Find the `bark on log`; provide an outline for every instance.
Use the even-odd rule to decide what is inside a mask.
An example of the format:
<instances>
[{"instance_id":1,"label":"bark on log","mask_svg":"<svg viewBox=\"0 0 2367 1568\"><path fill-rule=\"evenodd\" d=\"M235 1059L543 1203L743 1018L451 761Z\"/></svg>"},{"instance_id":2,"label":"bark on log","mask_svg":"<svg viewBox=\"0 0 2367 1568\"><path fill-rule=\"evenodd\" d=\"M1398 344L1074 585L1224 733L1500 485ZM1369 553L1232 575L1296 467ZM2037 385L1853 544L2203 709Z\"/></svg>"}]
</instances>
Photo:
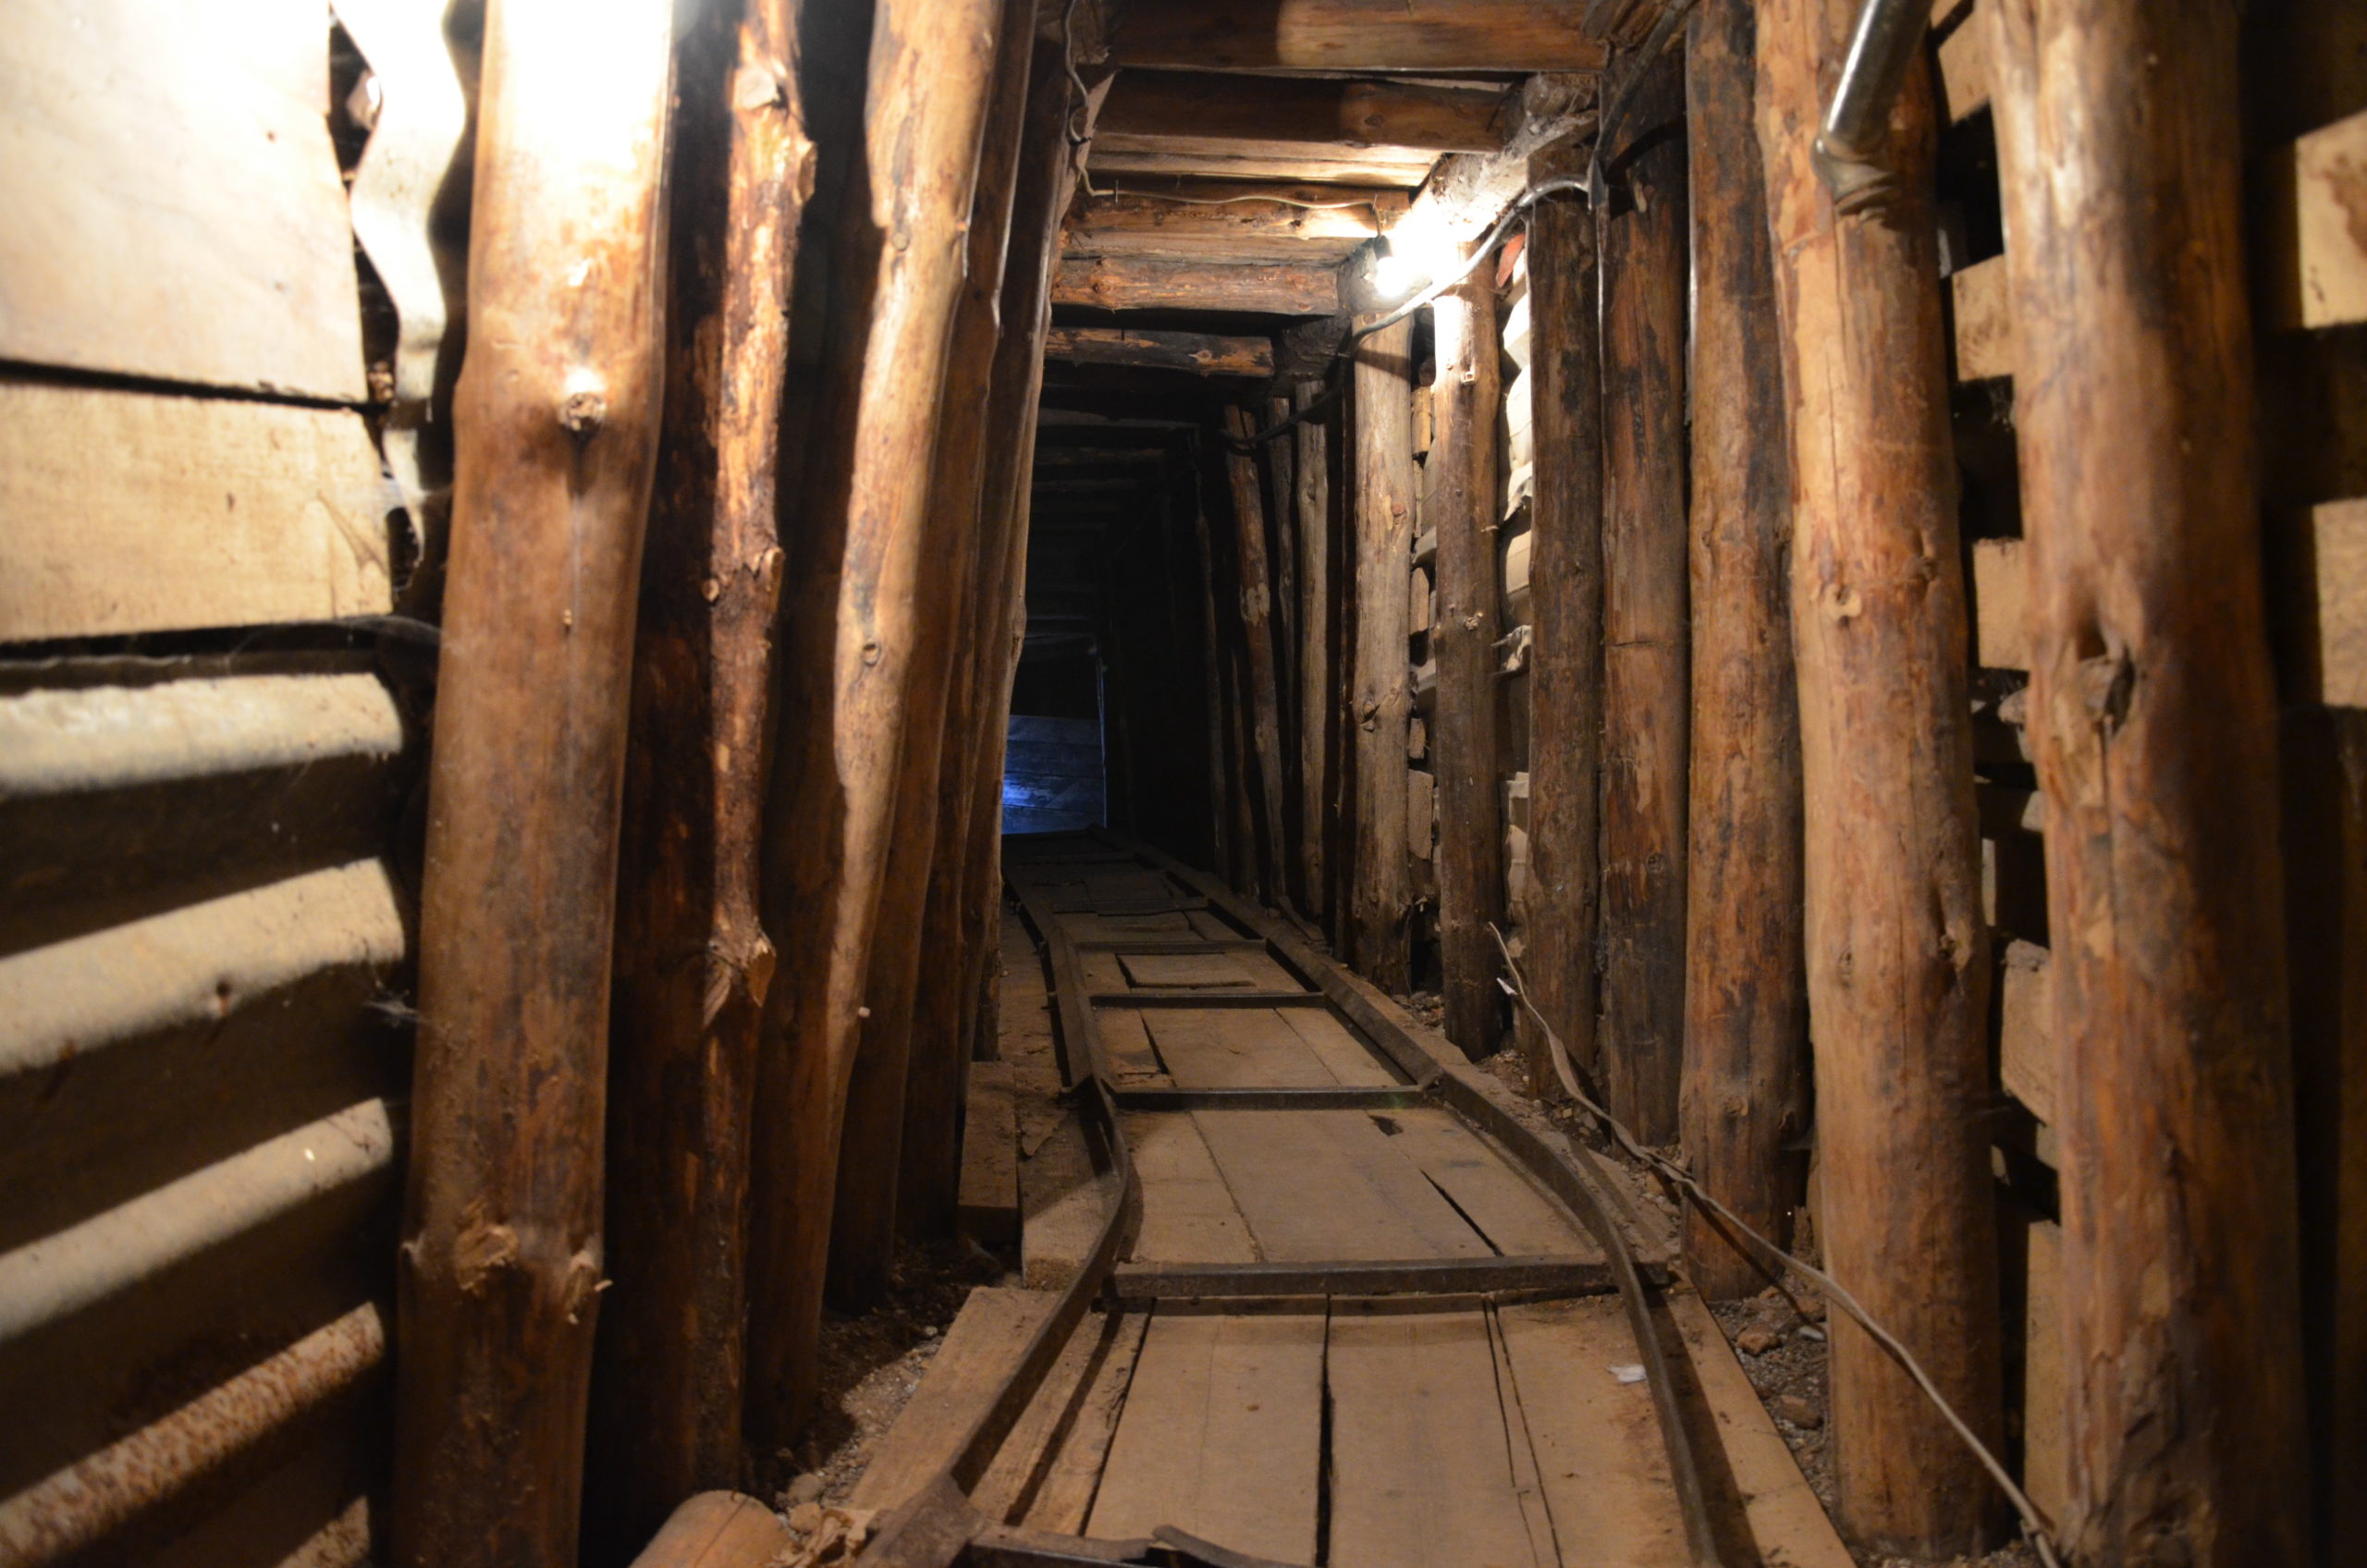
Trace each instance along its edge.
<instances>
[{"instance_id":1,"label":"bark on log","mask_svg":"<svg viewBox=\"0 0 2367 1568\"><path fill-rule=\"evenodd\" d=\"M1285 853L1283 749L1282 741L1272 587L1258 468L1254 454L1229 449L1226 463L1234 523L1234 558L1246 689L1243 714L1248 725L1257 771L1257 798L1263 840L1257 861L1260 891L1269 902L1285 903L1282 872ZM1230 404L1224 410L1225 429L1239 441L1254 434L1256 423L1249 411Z\"/></svg>"},{"instance_id":2,"label":"bark on log","mask_svg":"<svg viewBox=\"0 0 2367 1568\"><path fill-rule=\"evenodd\" d=\"M849 190L842 276L871 281L869 312L848 321L838 351L796 569L799 602L790 619L796 649L783 690L779 753L767 829L767 901L779 942L781 980L769 1002L754 1134L751 1233L748 1436L762 1453L792 1440L810 1406L842 1117L884 875L907 705L928 485L951 323L958 296L1000 6L991 0L881 0L875 20L868 75L865 163L870 184Z\"/></svg>"},{"instance_id":3,"label":"bark on log","mask_svg":"<svg viewBox=\"0 0 2367 1568\"><path fill-rule=\"evenodd\" d=\"M2047 805L2045 841L2063 1182L2065 1365L2073 1553L2083 1563L2212 1565L2303 1562L2308 1536L2292 1104L2277 816L2277 710L2266 637L2252 451L2252 353L2244 280L2236 8L2146 6L2125 0L2024 0L1999 11L1992 75L2017 334L2016 410L2032 595L2030 727Z\"/></svg>"},{"instance_id":4,"label":"bark on log","mask_svg":"<svg viewBox=\"0 0 2367 1568\"><path fill-rule=\"evenodd\" d=\"M1336 700L1330 653L1337 614L1331 568L1333 543L1330 511L1328 431L1322 419L1306 419L1296 426L1293 496L1297 524L1300 600L1297 672L1299 710L1301 876L1306 904L1303 911L1311 920L1329 921L1331 907L1327 864L1333 783L1336 778ZM1294 410L1304 415L1322 392L1319 382L1300 382L1293 390Z\"/></svg>"},{"instance_id":5,"label":"bark on log","mask_svg":"<svg viewBox=\"0 0 2367 1568\"><path fill-rule=\"evenodd\" d=\"M1403 993L1410 986L1409 916L1412 883L1407 860L1407 730L1412 701L1407 640L1413 500L1411 322L1398 323L1361 340L1354 352L1352 407L1355 472L1353 508L1355 643L1349 703L1355 742L1353 890L1349 913L1349 951L1355 966L1388 992Z\"/></svg>"},{"instance_id":6,"label":"bark on log","mask_svg":"<svg viewBox=\"0 0 2367 1568\"><path fill-rule=\"evenodd\" d=\"M739 1480L749 1125L759 1023L775 957L758 910L759 830L771 741L769 703L780 578L776 463L788 338L788 303L811 154L791 62L798 55L794 13L781 0L706 12L680 46L670 257L669 354L657 491L644 554L623 815L641 828L624 837L620 864L607 1145L608 1299L599 1329L585 1505L588 1538L618 1545L647 1538L686 1496Z\"/></svg>"},{"instance_id":7,"label":"bark on log","mask_svg":"<svg viewBox=\"0 0 2367 1568\"><path fill-rule=\"evenodd\" d=\"M1804 768L1806 946L1818 1092L1821 1230L1827 1266L1918 1357L1961 1416L1990 1439L2000 1427L1996 1244L1986 1134L1988 962L1972 787L1965 594L1956 521L1932 200L1933 106L1930 82L1913 74L1892 116L1890 141L1902 177L1887 205L1838 215L1811 165L1810 141L1857 10L1852 0L1770 0L1758 10L1758 120L1769 201L1794 470L1792 606ZM1833 1321L1833 1415L1842 1527L1879 1550L1935 1556L1976 1549L1990 1510L1990 1488L1976 1461L1899 1367L1854 1325Z\"/></svg>"},{"instance_id":8,"label":"bark on log","mask_svg":"<svg viewBox=\"0 0 2367 1568\"><path fill-rule=\"evenodd\" d=\"M1798 717L1789 609L1790 467L1762 171L1755 132L1753 24L1750 0L1699 0L1688 24L1686 64L1688 151L1695 277L1691 518L1692 717L1687 881L1704 895L1688 900L1681 1133L1690 1168L1711 1194L1760 1232L1786 1244L1806 1169L1785 1147L1805 1133L1807 1032ZM1699 1209L1688 1211L1687 1266L1698 1290L1713 1301L1757 1292L1766 1281L1753 1256Z\"/></svg>"},{"instance_id":9,"label":"bark on log","mask_svg":"<svg viewBox=\"0 0 2367 1568\"><path fill-rule=\"evenodd\" d=\"M1676 1140L1685 993L1687 766L1689 733L1685 356L1687 282L1685 142L1674 128L1684 113L1683 56L1674 51L1648 67L1629 104L1626 144L1615 161L1625 189L1600 231L1605 470L1600 945L1602 951L1600 1070L1611 1112L1650 1145Z\"/></svg>"},{"instance_id":10,"label":"bark on log","mask_svg":"<svg viewBox=\"0 0 2367 1568\"><path fill-rule=\"evenodd\" d=\"M1431 484L1422 521L1437 536L1437 615L1430 632L1439 681L1433 705L1432 764L1440 793L1436 866L1445 1035L1475 1060L1494 1052L1502 1026L1501 960L1490 927L1504 925L1502 796L1498 774L1497 584L1497 425L1502 408L1499 328L1488 263L1473 277L1439 296L1434 305L1437 373L1432 394L1436 432L1426 469Z\"/></svg>"},{"instance_id":11,"label":"bark on log","mask_svg":"<svg viewBox=\"0 0 2367 1568\"><path fill-rule=\"evenodd\" d=\"M1003 0L986 129L969 222L963 288L956 308L924 525L926 568L919 576L905 733L894 789L893 824L859 1040L848 1094L829 1245L828 1292L835 1304L866 1309L886 1296L894 1260L902 1144L923 953L921 939L928 888L938 871L934 834L949 693L957 659L965 669L973 661L952 643L965 581L975 570L987 392L998 330L998 296L1030 64L1033 0ZM949 1092L942 1063L932 1061L933 1092ZM959 1059L950 1084L959 1088Z\"/></svg>"},{"instance_id":12,"label":"bark on log","mask_svg":"<svg viewBox=\"0 0 2367 1568\"><path fill-rule=\"evenodd\" d=\"M1524 964L1537 1005L1584 1073L1597 1065L1599 833L1601 704L1602 528L1602 448L1596 244L1592 219L1577 198L1555 196L1535 206L1528 229L1535 463L1531 550L1530 872ZM1546 1041L1524 1012L1523 1048L1528 1091L1542 1099L1562 1096Z\"/></svg>"},{"instance_id":13,"label":"bark on log","mask_svg":"<svg viewBox=\"0 0 2367 1568\"><path fill-rule=\"evenodd\" d=\"M976 760L963 881L965 933L956 955L965 975L962 1028L964 1059L989 1060L997 1051L994 1000L999 992L1002 885L1000 868L1001 790L1013 677L1025 631L1024 583L1036 433L1060 225L1071 200L1084 151L1069 146L1071 131L1089 137L1108 80L1087 86L1083 104L1074 103L1064 51L1053 74L1039 56L1033 80L1059 81L1056 94L1032 94L1003 306L1004 333L998 352L988 410L987 464L982 491L986 536L998 544L1001 574L983 632L972 754Z\"/></svg>"},{"instance_id":14,"label":"bark on log","mask_svg":"<svg viewBox=\"0 0 2367 1568\"><path fill-rule=\"evenodd\" d=\"M962 1121L971 1043L966 1029L977 987L962 979L978 966L965 944L977 938L972 888L994 868L979 857L973 832L999 837L1003 720L987 734L988 671L1000 669L1011 602L1014 520L1005 494L1022 462L1023 414L1031 424L1038 346L1049 256L1046 210L1063 177L1064 118L1070 99L1063 57L1056 44L1035 43L995 283L997 329L978 420L983 435L973 499L976 543L952 646L957 665L944 724L946 759L937 802L935 865L922 918L921 954L945 960L943 978L918 985L898 1199L899 1231L911 1239L945 1237L954 1231L960 1184ZM999 905L999 885L983 895Z\"/></svg>"},{"instance_id":15,"label":"bark on log","mask_svg":"<svg viewBox=\"0 0 2367 1568\"><path fill-rule=\"evenodd\" d=\"M568 6L496 0L485 16L470 264L472 337L455 399L456 476L421 924L421 1003L399 1302L398 1409L391 1556L401 1564L571 1563L576 1550L588 1378L602 1266L602 1164L612 925L638 574L659 423L672 6L619 6L594 43Z\"/></svg>"}]
</instances>

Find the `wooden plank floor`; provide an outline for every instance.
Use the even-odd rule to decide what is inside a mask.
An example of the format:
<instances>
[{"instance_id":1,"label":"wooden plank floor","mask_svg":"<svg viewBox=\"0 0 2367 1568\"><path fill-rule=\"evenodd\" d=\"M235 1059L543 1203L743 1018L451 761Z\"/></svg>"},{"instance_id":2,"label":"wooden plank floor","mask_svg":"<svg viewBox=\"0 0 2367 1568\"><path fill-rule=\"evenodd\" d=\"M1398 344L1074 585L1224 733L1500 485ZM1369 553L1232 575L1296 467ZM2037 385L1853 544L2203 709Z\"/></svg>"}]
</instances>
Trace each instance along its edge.
<instances>
[{"instance_id":1,"label":"wooden plank floor","mask_svg":"<svg viewBox=\"0 0 2367 1568\"><path fill-rule=\"evenodd\" d=\"M1686 1537L1638 1352L1616 1296L1539 1302L1444 1296L1161 1300L1114 1317L1094 1312L1021 1423L1025 1452L1002 1456L983 1499L1000 1521L1110 1539L1140 1538L1163 1525L1271 1562L1362 1568L1658 1568L1687 1562ZM1512 1160L1443 1109L1202 1108L1122 1113L1145 1205L1131 1263L1205 1266L1539 1257L1600 1263L1599 1249L1565 1209ZM1075 941L1095 1022L1094 1067L1115 1090L1386 1089L1406 1079L1331 1006L1193 1006L1188 992L1302 993L1315 988L1175 880L1103 842L1010 839L1005 874ZM1769 1562L1846 1564L1786 1500L1795 1539Z\"/></svg>"}]
</instances>

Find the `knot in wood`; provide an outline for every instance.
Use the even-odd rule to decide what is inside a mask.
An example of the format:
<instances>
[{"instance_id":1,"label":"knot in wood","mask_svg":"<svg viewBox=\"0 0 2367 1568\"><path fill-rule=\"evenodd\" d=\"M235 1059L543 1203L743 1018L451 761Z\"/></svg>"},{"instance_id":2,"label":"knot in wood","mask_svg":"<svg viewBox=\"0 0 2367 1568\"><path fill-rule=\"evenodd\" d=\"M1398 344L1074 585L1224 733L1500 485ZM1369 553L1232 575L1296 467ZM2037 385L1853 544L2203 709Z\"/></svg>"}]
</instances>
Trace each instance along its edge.
<instances>
[{"instance_id":1,"label":"knot in wood","mask_svg":"<svg viewBox=\"0 0 2367 1568\"><path fill-rule=\"evenodd\" d=\"M779 74L763 65L748 65L741 67L735 75L733 86L733 106L742 112L779 105L786 102Z\"/></svg>"},{"instance_id":2,"label":"knot in wood","mask_svg":"<svg viewBox=\"0 0 2367 1568\"><path fill-rule=\"evenodd\" d=\"M2105 738L2110 739L2126 721L2132 696L2136 671L2126 649L2113 649L2079 661L2078 679L2081 698L2090 718Z\"/></svg>"},{"instance_id":3,"label":"knot in wood","mask_svg":"<svg viewBox=\"0 0 2367 1568\"><path fill-rule=\"evenodd\" d=\"M581 389L570 393L563 400L559 411L559 422L568 432L581 442L595 435L607 419L608 410L605 396L597 390Z\"/></svg>"},{"instance_id":4,"label":"knot in wood","mask_svg":"<svg viewBox=\"0 0 2367 1568\"><path fill-rule=\"evenodd\" d=\"M462 1231L453 1244L453 1269L456 1281L463 1295L477 1295L484 1291L497 1272L518 1268L521 1252L516 1231L505 1225L475 1225Z\"/></svg>"}]
</instances>

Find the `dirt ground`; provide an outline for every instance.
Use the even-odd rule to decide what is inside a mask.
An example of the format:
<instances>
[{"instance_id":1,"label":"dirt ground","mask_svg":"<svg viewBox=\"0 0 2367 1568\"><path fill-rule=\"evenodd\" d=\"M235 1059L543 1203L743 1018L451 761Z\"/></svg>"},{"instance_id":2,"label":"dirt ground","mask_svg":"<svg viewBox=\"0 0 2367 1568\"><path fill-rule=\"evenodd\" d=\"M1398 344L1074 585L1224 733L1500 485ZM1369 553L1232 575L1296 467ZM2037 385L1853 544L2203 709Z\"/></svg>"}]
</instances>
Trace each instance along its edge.
<instances>
[{"instance_id":1,"label":"dirt ground","mask_svg":"<svg viewBox=\"0 0 2367 1568\"><path fill-rule=\"evenodd\" d=\"M821 1386L816 1420L796 1452L778 1456L790 1480L774 1496L775 1506L793 1516L801 1504L843 1504L881 1437L888 1431L924 1377L948 1329L974 1287L1019 1282L1009 1263L965 1241L904 1250L896 1265L888 1299L874 1310L853 1316L826 1311L821 1331Z\"/></svg>"}]
</instances>

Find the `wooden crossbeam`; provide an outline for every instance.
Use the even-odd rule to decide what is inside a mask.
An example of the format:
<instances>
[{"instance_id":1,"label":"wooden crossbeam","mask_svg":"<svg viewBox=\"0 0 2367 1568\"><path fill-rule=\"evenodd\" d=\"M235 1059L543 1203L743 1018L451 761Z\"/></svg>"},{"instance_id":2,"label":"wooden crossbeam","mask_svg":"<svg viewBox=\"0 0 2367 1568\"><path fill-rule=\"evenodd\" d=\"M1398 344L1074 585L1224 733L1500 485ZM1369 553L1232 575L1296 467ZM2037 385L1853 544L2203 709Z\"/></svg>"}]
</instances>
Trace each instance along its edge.
<instances>
[{"instance_id":1,"label":"wooden crossbeam","mask_svg":"<svg viewBox=\"0 0 2367 1568\"><path fill-rule=\"evenodd\" d=\"M1311 316L1334 314L1339 305L1338 277L1332 267L1315 265L1232 265L1127 258L1063 261L1053 280L1053 303L1114 310L1162 309Z\"/></svg>"},{"instance_id":2,"label":"wooden crossbeam","mask_svg":"<svg viewBox=\"0 0 2367 1568\"><path fill-rule=\"evenodd\" d=\"M1410 200L1402 189L1303 182L1283 183L1158 178L1126 182L1125 188L1084 198L1072 212L1064 237L1063 252L1069 257L1159 256L1245 262L1336 262L1385 229L1405 212Z\"/></svg>"},{"instance_id":3,"label":"wooden crossbeam","mask_svg":"<svg viewBox=\"0 0 2367 1568\"><path fill-rule=\"evenodd\" d=\"M1122 67L1179 67L1205 69L1466 70L1599 71L1606 60L1606 47L1581 27L1586 6L1572 0L1200 0L1193 5L1138 6L1130 9L1111 38L1111 62Z\"/></svg>"},{"instance_id":4,"label":"wooden crossbeam","mask_svg":"<svg viewBox=\"0 0 2367 1568\"><path fill-rule=\"evenodd\" d=\"M1186 371L1204 375L1266 377L1273 373L1273 349L1270 338L1095 327L1052 328L1047 337L1047 357L1070 362Z\"/></svg>"},{"instance_id":5,"label":"wooden crossbeam","mask_svg":"<svg viewBox=\"0 0 2367 1568\"><path fill-rule=\"evenodd\" d=\"M1403 85L1389 82L1306 79L1265 80L1203 72L1127 71L1118 79L1098 121L1093 152L1146 151L1180 143L1195 146L1394 149L1433 155L1446 152L1493 152L1502 146L1502 90Z\"/></svg>"},{"instance_id":6,"label":"wooden crossbeam","mask_svg":"<svg viewBox=\"0 0 2367 1568\"><path fill-rule=\"evenodd\" d=\"M1316 147L1283 144L1155 142L1136 138L1131 145L1106 146L1097 140L1089 163L1097 181L1122 177L1209 178L1248 181L1303 181L1413 190L1425 182L1436 160L1431 154L1393 150L1361 151L1340 145Z\"/></svg>"}]
</instances>

